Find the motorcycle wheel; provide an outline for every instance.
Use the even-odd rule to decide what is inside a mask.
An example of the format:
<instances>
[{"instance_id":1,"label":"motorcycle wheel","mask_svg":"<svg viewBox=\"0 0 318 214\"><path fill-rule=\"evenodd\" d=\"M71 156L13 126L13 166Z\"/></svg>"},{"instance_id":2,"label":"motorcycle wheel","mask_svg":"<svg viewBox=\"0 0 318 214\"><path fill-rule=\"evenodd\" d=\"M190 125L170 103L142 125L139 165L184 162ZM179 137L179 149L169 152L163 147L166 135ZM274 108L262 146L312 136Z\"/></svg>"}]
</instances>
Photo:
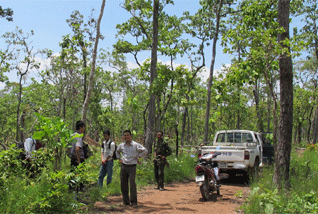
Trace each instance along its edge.
<instances>
[{"instance_id":1,"label":"motorcycle wheel","mask_svg":"<svg viewBox=\"0 0 318 214\"><path fill-rule=\"evenodd\" d=\"M204 182L200 187L200 191L202 196L204 200L208 200L209 198L209 188L206 184L206 182Z\"/></svg>"}]
</instances>

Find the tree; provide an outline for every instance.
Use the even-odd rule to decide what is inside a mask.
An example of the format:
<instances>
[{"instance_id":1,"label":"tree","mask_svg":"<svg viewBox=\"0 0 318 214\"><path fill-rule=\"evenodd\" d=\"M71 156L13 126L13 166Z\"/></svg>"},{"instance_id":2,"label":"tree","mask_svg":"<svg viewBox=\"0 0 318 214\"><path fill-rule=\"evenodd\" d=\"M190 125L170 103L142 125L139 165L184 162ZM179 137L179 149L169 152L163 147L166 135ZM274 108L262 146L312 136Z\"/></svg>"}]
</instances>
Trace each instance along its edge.
<instances>
[{"instance_id":1,"label":"tree","mask_svg":"<svg viewBox=\"0 0 318 214\"><path fill-rule=\"evenodd\" d=\"M203 1L202 14L203 13L205 13L203 11L208 11L209 15L213 10L214 14L211 18L215 18L215 26L212 33L213 37L212 46L212 56L209 76L207 90L208 91L207 96L207 102L205 119L204 134L204 141L206 142L208 141L209 127L209 123L211 104L211 91L213 80L214 65L216 56L216 46L219 36L220 27L222 27L221 18L226 15L228 9L223 8L225 4L231 5L231 1L220 0L216 1Z\"/></svg>"},{"instance_id":2,"label":"tree","mask_svg":"<svg viewBox=\"0 0 318 214\"><path fill-rule=\"evenodd\" d=\"M154 141L155 125L155 116L156 108L155 104L156 100L156 95L153 90L154 82L157 76L157 59L158 37L158 27L159 5L159 0L154 0L153 5L153 27L152 42L151 59L150 80L150 93L148 121L146 136L145 142L145 146L151 155L152 151L152 146Z\"/></svg>"},{"instance_id":3,"label":"tree","mask_svg":"<svg viewBox=\"0 0 318 214\"><path fill-rule=\"evenodd\" d=\"M317 0L307 0L305 1L297 1L293 2L293 6L292 11L296 16L301 15L305 18L302 19L305 20L305 24L300 31L300 34L298 34L297 29L295 30L297 34L296 38L305 41L306 44L313 57L315 57L317 63L318 61L318 27L317 20L318 22L317 11L318 13L317 6ZM314 112L313 124L312 129L312 134L313 144L316 144L318 139L318 98L317 96L316 104Z\"/></svg>"},{"instance_id":4,"label":"tree","mask_svg":"<svg viewBox=\"0 0 318 214\"><path fill-rule=\"evenodd\" d=\"M92 64L89 80L88 92L83 105L83 109L82 120L85 121L86 121L86 119L88 107L89 102L92 91L94 78L96 62L97 52L98 45L100 34L100 25L104 10L106 0L103 0L102 3L101 7L100 14L97 21L97 29L96 36L93 53L92 58Z\"/></svg>"},{"instance_id":5,"label":"tree","mask_svg":"<svg viewBox=\"0 0 318 214\"><path fill-rule=\"evenodd\" d=\"M39 68L39 63L36 62L35 57L38 52L34 52L32 47L30 47L29 38L31 36L34 34L33 31L25 34L20 28L16 28L14 32L8 32L2 37L6 38L6 44L14 46L15 52L11 52L11 63L10 68L16 71L19 78L19 85L18 102L16 116L16 140L19 141L24 140L24 130L20 129L22 124L23 129L24 119L24 114L20 115L20 108L22 100L22 90L23 80L30 70ZM15 46L21 47L16 49L15 50Z\"/></svg>"},{"instance_id":6,"label":"tree","mask_svg":"<svg viewBox=\"0 0 318 214\"><path fill-rule=\"evenodd\" d=\"M13 17L11 16L13 16L13 12L11 8L9 8L3 9L1 5L0 7L0 16L1 18L5 18L9 21L13 21Z\"/></svg>"},{"instance_id":7,"label":"tree","mask_svg":"<svg viewBox=\"0 0 318 214\"><path fill-rule=\"evenodd\" d=\"M278 14L277 12L279 26L285 30L278 34L278 40L283 48L279 61L280 73L280 104L281 108L280 112L279 139L275 155L275 167L274 171L273 180L274 183L280 190L284 184L284 188L289 189L290 187L289 171L290 163L290 157L292 142L293 116L293 76L292 61L290 53L289 34L289 26L290 18L289 20L290 8L290 0L279 0L278 3Z\"/></svg>"},{"instance_id":8,"label":"tree","mask_svg":"<svg viewBox=\"0 0 318 214\"><path fill-rule=\"evenodd\" d=\"M87 75L88 73L87 62L92 51L92 45L95 40L95 38L93 38L93 34L95 33L96 29L96 22L94 18L92 18L94 9L93 11L92 9L92 13L87 23L84 23L84 16L78 11L73 11L71 15L71 18L66 20L69 25L71 28L74 34L68 41L73 43L80 48L83 66L82 73L83 71L83 89L84 97L83 101L84 103L87 93ZM103 40L103 38L102 34L98 37ZM84 39L88 36L88 41Z\"/></svg>"}]
</instances>

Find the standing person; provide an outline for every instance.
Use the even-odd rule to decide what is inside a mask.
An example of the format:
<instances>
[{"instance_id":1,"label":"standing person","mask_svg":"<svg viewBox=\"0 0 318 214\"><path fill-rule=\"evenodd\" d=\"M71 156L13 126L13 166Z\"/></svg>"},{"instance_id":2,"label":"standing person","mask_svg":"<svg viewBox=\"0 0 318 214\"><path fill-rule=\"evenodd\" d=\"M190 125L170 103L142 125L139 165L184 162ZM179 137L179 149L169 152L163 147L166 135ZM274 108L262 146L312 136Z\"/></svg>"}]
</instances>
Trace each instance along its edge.
<instances>
[{"instance_id":1,"label":"standing person","mask_svg":"<svg viewBox=\"0 0 318 214\"><path fill-rule=\"evenodd\" d=\"M37 150L45 146L39 141L41 140L36 140L30 137L25 140L24 145L25 155L22 155L26 157L24 158L23 158L26 162L27 163L23 163L23 167L24 167L28 170L28 174L29 178L35 178L36 174L40 173L40 170L38 164L37 164L35 159L32 155L33 151Z\"/></svg>"},{"instance_id":2,"label":"standing person","mask_svg":"<svg viewBox=\"0 0 318 214\"><path fill-rule=\"evenodd\" d=\"M111 183L112 179L113 169L113 154L115 150L115 143L111 141L110 136L111 134L109 130L106 130L103 132L104 140L102 143L101 154L101 166L99 174L98 183L99 186L103 186L103 182L104 178L106 175L107 173L107 185Z\"/></svg>"},{"instance_id":3,"label":"standing person","mask_svg":"<svg viewBox=\"0 0 318 214\"><path fill-rule=\"evenodd\" d=\"M167 156L171 155L172 151L168 144L164 140L162 131L159 131L157 134L157 138L158 140L156 144L155 143L154 155L155 157L154 162L154 166L155 178L158 184L158 189L160 190L164 190L164 171L165 165L168 165L166 158Z\"/></svg>"},{"instance_id":4,"label":"standing person","mask_svg":"<svg viewBox=\"0 0 318 214\"><path fill-rule=\"evenodd\" d=\"M136 171L136 166L138 162L140 164L139 159L146 156L148 152L147 149L140 144L132 140L132 136L130 130L125 130L123 133L123 137L125 142L120 144L117 149L117 156L119 159L119 163L121 163L121 172L120 176L121 180L121 189L123 197L123 203L126 205L131 205L136 208L137 204L137 190L135 181ZM130 193L130 200L128 194L129 192L128 183L129 179Z\"/></svg>"},{"instance_id":5,"label":"standing person","mask_svg":"<svg viewBox=\"0 0 318 214\"><path fill-rule=\"evenodd\" d=\"M83 137L75 137L76 140L73 144L72 142L71 153L71 172L72 172L76 169L79 164L84 163L85 159L84 157L83 142ZM76 124L76 131L74 134L74 135L78 134L79 135L84 133L85 131L86 126L84 122L82 121L77 121ZM74 184L71 182L70 182L69 186L71 190L72 189ZM80 189L82 190L84 186L83 183L80 183ZM76 191L78 190L77 188Z\"/></svg>"},{"instance_id":6,"label":"standing person","mask_svg":"<svg viewBox=\"0 0 318 214\"><path fill-rule=\"evenodd\" d=\"M76 137L76 143L75 141L72 145L71 154L71 166L73 169L77 167L79 164L84 162L85 161L83 147L83 137ZM76 132L73 134L83 134L85 131L86 126L84 122L82 121L77 121L76 124Z\"/></svg>"}]
</instances>

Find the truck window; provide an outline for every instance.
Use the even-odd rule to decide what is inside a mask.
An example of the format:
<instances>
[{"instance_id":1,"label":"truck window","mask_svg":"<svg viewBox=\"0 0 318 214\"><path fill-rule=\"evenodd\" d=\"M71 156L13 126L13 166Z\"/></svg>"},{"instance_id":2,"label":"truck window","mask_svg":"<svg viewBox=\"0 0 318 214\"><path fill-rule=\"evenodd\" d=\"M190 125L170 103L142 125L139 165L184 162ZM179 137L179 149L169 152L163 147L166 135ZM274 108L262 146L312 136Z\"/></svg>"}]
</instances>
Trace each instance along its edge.
<instances>
[{"instance_id":1,"label":"truck window","mask_svg":"<svg viewBox=\"0 0 318 214\"><path fill-rule=\"evenodd\" d=\"M249 133L242 133L242 142L253 142L253 138L251 134Z\"/></svg>"},{"instance_id":2,"label":"truck window","mask_svg":"<svg viewBox=\"0 0 318 214\"><path fill-rule=\"evenodd\" d=\"M225 143L223 142L229 143L233 143L234 141L233 133L219 133L216 140L217 143Z\"/></svg>"},{"instance_id":3,"label":"truck window","mask_svg":"<svg viewBox=\"0 0 318 214\"><path fill-rule=\"evenodd\" d=\"M221 143L221 142L225 142L225 133L221 133L219 134L218 134L216 142Z\"/></svg>"},{"instance_id":4,"label":"truck window","mask_svg":"<svg viewBox=\"0 0 318 214\"><path fill-rule=\"evenodd\" d=\"M241 143L241 139L242 133L234 133L235 141L235 143Z\"/></svg>"},{"instance_id":5,"label":"truck window","mask_svg":"<svg viewBox=\"0 0 318 214\"><path fill-rule=\"evenodd\" d=\"M226 133L227 135L227 142L232 143L234 142L234 139L233 134L235 133Z\"/></svg>"}]
</instances>

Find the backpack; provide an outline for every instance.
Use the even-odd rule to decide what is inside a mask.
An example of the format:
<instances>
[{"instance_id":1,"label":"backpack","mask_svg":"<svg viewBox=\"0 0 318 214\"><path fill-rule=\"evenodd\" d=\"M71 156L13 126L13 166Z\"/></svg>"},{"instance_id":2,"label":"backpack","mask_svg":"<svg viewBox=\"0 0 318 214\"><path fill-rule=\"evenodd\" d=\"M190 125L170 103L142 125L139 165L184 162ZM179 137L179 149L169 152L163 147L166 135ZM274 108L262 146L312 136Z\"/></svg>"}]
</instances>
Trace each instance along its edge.
<instances>
[{"instance_id":1,"label":"backpack","mask_svg":"<svg viewBox=\"0 0 318 214\"><path fill-rule=\"evenodd\" d=\"M112 158L113 160L117 160L116 151L117 151L117 147L116 143L111 141L109 144L109 150L111 146L111 143L114 143L115 145L115 149L113 153ZM104 145L102 142L102 147L104 150Z\"/></svg>"},{"instance_id":2,"label":"backpack","mask_svg":"<svg viewBox=\"0 0 318 214\"><path fill-rule=\"evenodd\" d=\"M84 152L84 159L86 159L90 157L91 155L92 157L92 151L90 149L88 144L87 143L83 143L83 148L82 148Z\"/></svg>"}]
</instances>

